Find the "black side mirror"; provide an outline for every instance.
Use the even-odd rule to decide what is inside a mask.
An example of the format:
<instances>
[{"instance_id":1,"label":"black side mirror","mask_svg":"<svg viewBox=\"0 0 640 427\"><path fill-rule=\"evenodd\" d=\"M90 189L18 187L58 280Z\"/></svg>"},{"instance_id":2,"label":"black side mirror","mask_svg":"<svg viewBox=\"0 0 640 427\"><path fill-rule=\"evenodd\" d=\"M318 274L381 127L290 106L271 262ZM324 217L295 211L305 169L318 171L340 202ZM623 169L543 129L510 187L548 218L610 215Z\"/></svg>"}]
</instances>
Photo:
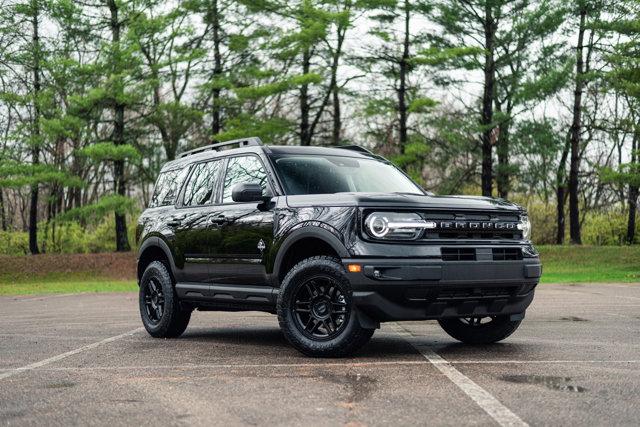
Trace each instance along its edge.
<instances>
[{"instance_id":1,"label":"black side mirror","mask_svg":"<svg viewBox=\"0 0 640 427\"><path fill-rule=\"evenodd\" d=\"M263 201L264 197L261 185L257 183L240 183L235 185L232 189L232 200L235 202L256 202Z\"/></svg>"}]
</instances>

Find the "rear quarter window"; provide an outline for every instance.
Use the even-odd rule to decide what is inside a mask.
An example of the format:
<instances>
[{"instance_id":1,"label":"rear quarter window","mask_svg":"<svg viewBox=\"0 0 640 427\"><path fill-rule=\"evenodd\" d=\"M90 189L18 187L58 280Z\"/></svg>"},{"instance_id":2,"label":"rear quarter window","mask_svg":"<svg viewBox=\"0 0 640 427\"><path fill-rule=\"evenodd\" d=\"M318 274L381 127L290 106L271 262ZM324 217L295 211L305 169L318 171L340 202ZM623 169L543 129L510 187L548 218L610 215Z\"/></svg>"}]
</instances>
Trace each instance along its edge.
<instances>
[{"instance_id":1,"label":"rear quarter window","mask_svg":"<svg viewBox=\"0 0 640 427\"><path fill-rule=\"evenodd\" d=\"M179 191L186 176L188 168L184 168L182 169L178 169L162 172L157 179L153 195L149 206L150 208L155 207L172 205L174 204Z\"/></svg>"}]
</instances>

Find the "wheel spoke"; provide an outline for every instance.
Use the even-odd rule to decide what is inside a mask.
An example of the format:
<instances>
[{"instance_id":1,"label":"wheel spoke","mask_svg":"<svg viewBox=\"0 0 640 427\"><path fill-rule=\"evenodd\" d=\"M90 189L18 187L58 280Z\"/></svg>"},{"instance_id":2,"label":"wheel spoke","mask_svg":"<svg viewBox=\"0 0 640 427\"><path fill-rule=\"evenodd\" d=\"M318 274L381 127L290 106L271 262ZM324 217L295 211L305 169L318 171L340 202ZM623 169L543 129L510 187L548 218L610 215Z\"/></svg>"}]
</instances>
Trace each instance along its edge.
<instances>
[{"instance_id":1,"label":"wheel spoke","mask_svg":"<svg viewBox=\"0 0 640 427\"><path fill-rule=\"evenodd\" d=\"M325 324L329 333L332 333L337 330L337 327L334 321L330 316L325 322Z\"/></svg>"},{"instance_id":2,"label":"wheel spoke","mask_svg":"<svg viewBox=\"0 0 640 427\"><path fill-rule=\"evenodd\" d=\"M349 310L349 304L345 299L340 283L330 276L317 276L300 285L293 296L290 308L297 326L305 335L318 339L329 339L340 333L345 327Z\"/></svg>"},{"instance_id":3,"label":"wheel spoke","mask_svg":"<svg viewBox=\"0 0 640 427\"><path fill-rule=\"evenodd\" d=\"M310 299L312 299L314 297L314 293L312 289L312 285L310 283L306 283L304 286L308 293Z\"/></svg>"},{"instance_id":4,"label":"wheel spoke","mask_svg":"<svg viewBox=\"0 0 640 427\"><path fill-rule=\"evenodd\" d=\"M322 324L322 322L317 320L318 319L314 319L315 324L314 325L310 331L312 333L316 332L318 329Z\"/></svg>"},{"instance_id":5,"label":"wheel spoke","mask_svg":"<svg viewBox=\"0 0 640 427\"><path fill-rule=\"evenodd\" d=\"M301 313L310 313L311 311L311 302L309 301L296 301L296 304L295 311Z\"/></svg>"}]
</instances>

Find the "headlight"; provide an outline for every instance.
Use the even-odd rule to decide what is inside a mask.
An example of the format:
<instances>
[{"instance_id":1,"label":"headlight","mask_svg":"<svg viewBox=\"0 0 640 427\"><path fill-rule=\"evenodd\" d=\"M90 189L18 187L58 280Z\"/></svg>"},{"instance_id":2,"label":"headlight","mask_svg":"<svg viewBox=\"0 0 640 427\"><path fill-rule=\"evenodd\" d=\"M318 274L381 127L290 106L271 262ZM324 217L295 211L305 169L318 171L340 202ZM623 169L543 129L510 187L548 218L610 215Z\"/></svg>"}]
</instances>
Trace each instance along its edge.
<instances>
[{"instance_id":1,"label":"headlight","mask_svg":"<svg viewBox=\"0 0 640 427\"><path fill-rule=\"evenodd\" d=\"M523 235L523 239L528 240L530 240L531 236L531 224L528 218L528 216L524 215L526 216L521 216L520 221L520 222L517 226L519 230L521 230Z\"/></svg>"},{"instance_id":2,"label":"headlight","mask_svg":"<svg viewBox=\"0 0 640 427\"><path fill-rule=\"evenodd\" d=\"M436 223L432 221L426 221L415 213L385 212L375 212L368 215L365 220L365 230L368 235L376 239L393 240L412 240L416 239L420 236L423 229L431 229L436 228Z\"/></svg>"}]
</instances>

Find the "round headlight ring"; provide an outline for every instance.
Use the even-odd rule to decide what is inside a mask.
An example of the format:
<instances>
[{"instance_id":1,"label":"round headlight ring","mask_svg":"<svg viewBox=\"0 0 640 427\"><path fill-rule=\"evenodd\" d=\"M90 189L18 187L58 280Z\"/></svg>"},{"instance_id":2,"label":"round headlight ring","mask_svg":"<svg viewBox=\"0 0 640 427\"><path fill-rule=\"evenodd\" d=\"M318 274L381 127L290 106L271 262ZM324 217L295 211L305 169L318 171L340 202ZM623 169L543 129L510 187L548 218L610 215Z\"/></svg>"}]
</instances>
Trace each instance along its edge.
<instances>
[{"instance_id":1,"label":"round headlight ring","mask_svg":"<svg viewBox=\"0 0 640 427\"><path fill-rule=\"evenodd\" d=\"M388 220L386 217L374 214L368 217L366 221L367 231L374 237L378 238L382 238L386 236L389 231Z\"/></svg>"}]
</instances>

